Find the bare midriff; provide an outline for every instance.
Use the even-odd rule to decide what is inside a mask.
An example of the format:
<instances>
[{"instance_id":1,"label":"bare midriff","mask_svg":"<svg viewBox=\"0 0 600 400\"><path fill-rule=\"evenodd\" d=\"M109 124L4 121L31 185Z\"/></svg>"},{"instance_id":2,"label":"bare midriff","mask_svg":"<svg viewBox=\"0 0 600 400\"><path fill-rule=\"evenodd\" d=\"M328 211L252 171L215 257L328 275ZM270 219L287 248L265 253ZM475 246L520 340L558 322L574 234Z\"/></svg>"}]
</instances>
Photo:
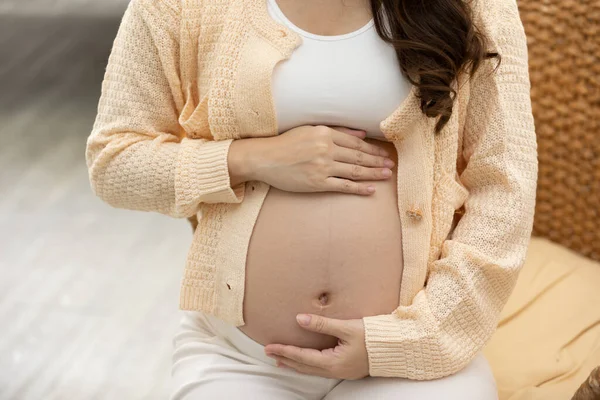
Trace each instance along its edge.
<instances>
[{"instance_id":1,"label":"bare midriff","mask_svg":"<svg viewBox=\"0 0 600 400\"><path fill-rule=\"evenodd\" d=\"M259 214L251 238L247 254L244 305L244 325L238 329L260 344L278 343L320 349L335 347L337 339L331 336L310 332L301 328L294 319L298 313L311 313L339 319L357 319L366 316L387 314L397 308L403 267L400 221L397 200L397 167L393 166L391 178L370 181L376 188L376 193L367 196L333 192L303 193L289 192L270 187ZM368 138L364 140L388 151L392 160L398 160L393 143Z\"/></svg>"}]
</instances>

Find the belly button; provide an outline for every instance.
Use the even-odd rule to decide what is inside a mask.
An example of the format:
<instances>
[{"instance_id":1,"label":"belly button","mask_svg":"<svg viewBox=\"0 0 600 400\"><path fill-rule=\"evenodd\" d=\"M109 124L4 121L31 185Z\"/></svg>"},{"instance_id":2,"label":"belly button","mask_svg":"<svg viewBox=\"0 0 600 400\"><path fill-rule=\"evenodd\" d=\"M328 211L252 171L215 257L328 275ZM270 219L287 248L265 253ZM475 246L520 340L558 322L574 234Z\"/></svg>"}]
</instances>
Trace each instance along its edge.
<instances>
[{"instance_id":1,"label":"belly button","mask_svg":"<svg viewBox=\"0 0 600 400\"><path fill-rule=\"evenodd\" d=\"M317 307L320 307L318 308L322 309L326 306L330 305L330 297L329 293L325 292L322 292L318 297L315 302Z\"/></svg>"},{"instance_id":2,"label":"belly button","mask_svg":"<svg viewBox=\"0 0 600 400\"><path fill-rule=\"evenodd\" d=\"M322 305L326 305L328 302L329 298L327 293L322 293L319 297L319 301Z\"/></svg>"}]
</instances>

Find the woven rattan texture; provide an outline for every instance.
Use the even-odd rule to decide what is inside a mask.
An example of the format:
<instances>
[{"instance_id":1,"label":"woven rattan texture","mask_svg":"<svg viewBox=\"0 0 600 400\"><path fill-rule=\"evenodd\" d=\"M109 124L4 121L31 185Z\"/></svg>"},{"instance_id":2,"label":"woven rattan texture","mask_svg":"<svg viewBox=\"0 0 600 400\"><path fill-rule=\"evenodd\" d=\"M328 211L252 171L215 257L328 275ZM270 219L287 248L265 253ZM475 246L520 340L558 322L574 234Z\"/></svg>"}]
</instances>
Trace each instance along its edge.
<instances>
[{"instance_id":1,"label":"woven rattan texture","mask_svg":"<svg viewBox=\"0 0 600 400\"><path fill-rule=\"evenodd\" d=\"M532 102L538 138L539 162L539 173L536 214L533 235L546 237L596 260L600 260L600 0L518 0L520 12L528 39Z\"/></svg>"}]
</instances>

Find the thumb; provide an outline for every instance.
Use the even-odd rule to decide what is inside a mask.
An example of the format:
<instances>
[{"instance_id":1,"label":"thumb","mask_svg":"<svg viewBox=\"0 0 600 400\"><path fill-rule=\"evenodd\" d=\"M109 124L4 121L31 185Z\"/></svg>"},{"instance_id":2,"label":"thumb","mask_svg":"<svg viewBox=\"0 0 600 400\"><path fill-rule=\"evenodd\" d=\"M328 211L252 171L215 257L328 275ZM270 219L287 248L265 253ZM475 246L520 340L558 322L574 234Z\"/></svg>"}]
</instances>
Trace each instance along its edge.
<instances>
[{"instance_id":1,"label":"thumb","mask_svg":"<svg viewBox=\"0 0 600 400\"><path fill-rule=\"evenodd\" d=\"M309 314L297 314L297 321L302 328L315 332L330 335L345 340L350 339L349 327L347 322L343 320L328 318L322 316Z\"/></svg>"}]
</instances>

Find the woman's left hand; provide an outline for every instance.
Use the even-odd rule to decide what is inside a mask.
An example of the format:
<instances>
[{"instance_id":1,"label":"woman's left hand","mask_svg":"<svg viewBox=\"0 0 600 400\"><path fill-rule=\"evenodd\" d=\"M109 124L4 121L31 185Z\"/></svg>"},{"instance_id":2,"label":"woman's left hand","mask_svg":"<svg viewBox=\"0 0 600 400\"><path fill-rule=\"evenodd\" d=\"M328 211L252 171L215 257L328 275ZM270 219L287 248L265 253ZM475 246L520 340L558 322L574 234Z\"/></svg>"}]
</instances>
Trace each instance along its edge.
<instances>
[{"instance_id":1,"label":"woman's left hand","mask_svg":"<svg viewBox=\"0 0 600 400\"><path fill-rule=\"evenodd\" d=\"M266 355L275 359L285 367L289 367L299 372L329 378L355 380L368 376L369 371L368 358L365 343L364 323L362 319L344 320L328 318L311 314L298 314L297 319L299 324L302 328L315 332L330 335L338 338L338 345L334 348L326 349L321 351L309 348L300 348L295 346L278 344L270 344L265 346Z\"/></svg>"}]
</instances>

